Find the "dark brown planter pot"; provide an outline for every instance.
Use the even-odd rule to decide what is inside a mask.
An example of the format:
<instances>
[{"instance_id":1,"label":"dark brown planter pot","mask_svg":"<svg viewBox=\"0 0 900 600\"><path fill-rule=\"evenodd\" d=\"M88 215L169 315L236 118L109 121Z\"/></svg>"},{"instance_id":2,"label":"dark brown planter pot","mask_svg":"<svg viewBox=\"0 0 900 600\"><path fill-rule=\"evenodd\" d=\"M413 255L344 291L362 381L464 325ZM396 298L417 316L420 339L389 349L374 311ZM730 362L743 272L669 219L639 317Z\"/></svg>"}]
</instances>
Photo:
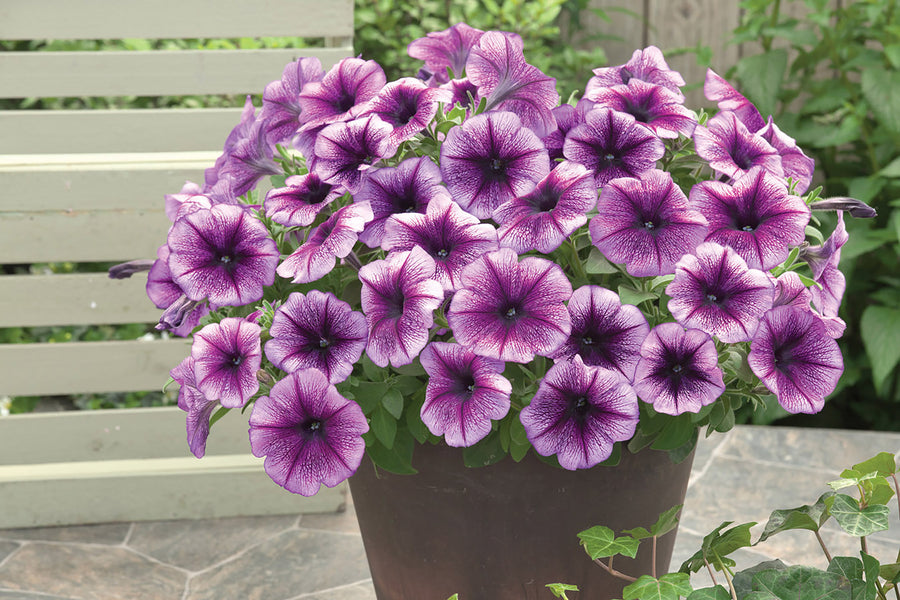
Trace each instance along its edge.
<instances>
[{"instance_id":1,"label":"dark brown planter pot","mask_svg":"<svg viewBox=\"0 0 900 600\"><path fill-rule=\"evenodd\" d=\"M545 584L559 582L578 585L581 591L570 595L571 599L598 600L621 597L624 581L612 577L590 560L577 540L577 533L600 524L619 530L654 524L660 513L684 501L693 455L679 464L673 464L666 453L646 450L634 455L624 450L620 465L572 472L546 465L530 454L519 464L508 458L485 468L465 468L459 448L425 445L416 447L414 461L418 475L397 475L375 470L368 456L349 482L378 600L445 600L457 592L460 600L524 600L553 598ZM636 559L616 558L615 568L635 576L651 573L651 546L645 541ZM657 550L657 574L667 573L675 539L674 531L660 539Z\"/></svg>"}]
</instances>

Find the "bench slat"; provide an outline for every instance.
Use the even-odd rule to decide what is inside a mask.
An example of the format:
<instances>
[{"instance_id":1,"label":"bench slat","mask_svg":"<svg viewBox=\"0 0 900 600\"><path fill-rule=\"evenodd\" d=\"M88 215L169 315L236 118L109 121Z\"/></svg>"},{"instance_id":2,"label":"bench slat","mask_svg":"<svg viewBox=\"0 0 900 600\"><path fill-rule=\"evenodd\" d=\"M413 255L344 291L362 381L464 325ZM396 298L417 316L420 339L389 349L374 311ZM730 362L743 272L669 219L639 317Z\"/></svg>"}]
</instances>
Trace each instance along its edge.
<instances>
[{"instance_id":1,"label":"bench slat","mask_svg":"<svg viewBox=\"0 0 900 600\"><path fill-rule=\"evenodd\" d=\"M298 37L324 37L353 36L353 2L348 0L256 0L249 2L242 0L142 0L138 2L124 2L120 0L92 0L88 2L74 2L70 0L4 0L0 5L0 39L15 40L42 39L204 38L229 38L275 36Z\"/></svg>"},{"instance_id":2,"label":"bench slat","mask_svg":"<svg viewBox=\"0 0 900 600\"><path fill-rule=\"evenodd\" d=\"M64 153L155 152L221 151L228 133L240 120L241 108L211 108L205 109L70 110L29 110L0 112L0 154L41 154L47 150L47 140L53 139L53 152Z\"/></svg>"},{"instance_id":3,"label":"bench slat","mask_svg":"<svg viewBox=\"0 0 900 600\"><path fill-rule=\"evenodd\" d=\"M285 65L301 56L319 57L325 69L352 53L352 48L303 48L293 49L127 52L0 52L0 96L8 98L43 97L192 95L261 93L268 83L279 78Z\"/></svg>"},{"instance_id":4,"label":"bench slat","mask_svg":"<svg viewBox=\"0 0 900 600\"><path fill-rule=\"evenodd\" d=\"M7 264L43 262L82 262L123 261L138 258L154 258L158 247L165 241L170 224L161 206L158 210L83 211L32 213L0 213L0 241L2 245L2 261Z\"/></svg>"},{"instance_id":5,"label":"bench slat","mask_svg":"<svg viewBox=\"0 0 900 600\"><path fill-rule=\"evenodd\" d=\"M46 395L160 390L168 378L168 373L190 353L190 341L178 338L166 340L138 341L78 342L51 344L0 344L0 395Z\"/></svg>"},{"instance_id":6,"label":"bench slat","mask_svg":"<svg viewBox=\"0 0 900 600\"><path fill-rule=\"evenodd\" d=\"M89 325L135 323L152 323L158 320L162 311L154 306L145 293L146 274L138 274L127 280L111 280L103 273L75 273L51 275L14 275L0 276L0 327L25 327L67 325Z\"/></svg>"}]
</instances>

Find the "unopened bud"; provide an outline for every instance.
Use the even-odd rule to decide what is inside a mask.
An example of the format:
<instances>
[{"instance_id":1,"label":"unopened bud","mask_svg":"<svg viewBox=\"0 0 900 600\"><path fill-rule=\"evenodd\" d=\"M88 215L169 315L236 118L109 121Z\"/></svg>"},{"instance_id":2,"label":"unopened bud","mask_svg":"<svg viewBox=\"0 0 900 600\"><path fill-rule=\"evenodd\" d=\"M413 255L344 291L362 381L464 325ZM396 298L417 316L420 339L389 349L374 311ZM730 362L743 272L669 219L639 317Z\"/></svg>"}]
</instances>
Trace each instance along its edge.
<instances>
[{"instance_id":1,"label":"unopened bud","mask_svg":"<svg viewBox=\"0 0 900 600\"><path fill-rule=\"evenodd\" d=\"M150 270L155 261L152 259L140 259L126 262L115 265L109 268L108 273L109 278L114 279L124 279L129 278L136 273Z\"/></svg>"},{"instance_id":2,"label":"unopened bud","mask_svg":"<svg viewBox=\"0 0 900 600\"><path fill-rule=\"evenodd\" d=\"M877 216L876 210L872 207L855 198L847 197L834 197L816 201L810 204L811 210L840 210L845 211L855 218L873 218Z\"/></svg>"}]
</instances>

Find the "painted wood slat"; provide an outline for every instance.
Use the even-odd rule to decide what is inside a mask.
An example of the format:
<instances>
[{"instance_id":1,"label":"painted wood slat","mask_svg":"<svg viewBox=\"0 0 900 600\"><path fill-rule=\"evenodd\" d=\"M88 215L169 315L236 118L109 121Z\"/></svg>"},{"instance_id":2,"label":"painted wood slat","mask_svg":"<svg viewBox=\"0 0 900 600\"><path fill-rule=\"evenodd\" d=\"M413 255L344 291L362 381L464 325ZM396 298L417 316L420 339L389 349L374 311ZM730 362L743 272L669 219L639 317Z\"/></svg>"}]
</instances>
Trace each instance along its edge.
<instances>
[{"instance_id":1,"label":"painted wood slat","mask_svg":"<svg viewBox=\"0 0 900 600\"><path fill-rule=\"evenodd\" d=\"M145 291L146 274L142 273L125 280L111 280L103 273L76 273L51 275L14 275L0 276L0 327L24 327L66 325L89 325L157 322L162 312L148 298Z\"/></svg>"},{"instance_id":2,"label":"painted wood slat","mask_svg":"<svg viewBox=\"0 0 900 600\"><path fill-rule=\"evenodd\" d=\"M190 341L179 339L140 341L77 342L53 344L0 344L0 395L47 395L160 390L168 378L168 372L190 353Z\"/></svg>"},{"instance_id":3,"label":"painted wood slat","mask_svg":"<svg viewBox=\"0 0 900 600\"><path fill-rule=\"evenodd\" d=\"M319 57L325 69L352 53L352 48L304 48L294 49L126 52L0 52L0 94L7 98L37 97L117 96L134 95L141 96L261 93L267 84L279 78L285 65L302 56Z\"/></svg>"},{"instance_id":4,"label":"painted wood slat","mask_svg":"<svg viewBox=\"0 0 900 600\"><path fill-rule=\"evenodd\" d=\"M122 261L140 258L155 258L157 249L165 240L170 223L161 208L157 210L83 211L60 212L0 213L0 256L6 264L64 261L83 262Z\"/></svg>"},{"instance_id":5,"label":"painted wood slat","mask_svg":"<svg viewBox=\"0 0 900 600\"><path fill-rule=\"evenodd\" d=\"M20 414L7 418L0 418L0 466L29 465L48 463L180 458L191 456L186 440L185 421L186 413L174 406L164 407ZM240 410L232 410L214 425L207 442L206 456L216 456L250 454L248 432L249 412L242 415Z\"/></svg>"},{"instance_id":6,"label":"painted wood slat","mask_svg":"<svg viewBox=\"0 0 900 600\"><path fill-rule=\"evenodd\" d=\"M164 206L164 195L181 191L186 179L202 185L205 169L213 166L220 152L198 152L194 153L150 153L69 155L0 155L0 178L4 186L4 194L0 195L0 212L91 210L161 210Z\"/></svg>"},{"instance_id":7,"label":"painted wood slat","mask_svg":"<svg viewBox=\"0 0 900 600\"><path fill-rule=\"evenodd\" d=\"M241 108L210 108L204 109L71 110L36 110L4 111L0 113L0 154L41 154L47 151L47 139L54 139L52 148L55 153L73 153L221 151L228 133L240 120ZM279 74L273 72L272 79Z\"/></svg>"},{"instance_id":8,"label":"painted wood slat","mask_svg":"<svg viewBox=\"0 0 900 600\"><path fill-rule=\"evenodd\" d=\"M647 20L652 25L648 31L648 43L660 47L664 54L669 50L677 48L693 47L700 43L711 46L714 63L712 67L722 74L738 59L738 46L729 43L731 31L740 23L740 3L714 0L680 0L676 2L665 0L646 0L648 4ZM698 65L694 54L689 53L679 56L666 57L669 66L681 73L687 84L703 84L707 68ZM686 93L686 105L692 108L711 105L703 96L702 86Z\"/></svg>"},{"instance_id":9,"label":"painted wood slat","mask_svg":"<svg viewBox=\"0 0 900 600\"><path fill-rule=\"evenodd\" d=\"M0 468L0 528L28 527L129 521L212 518L238 516L334 512L345 508L347 488L346 483L330 489L323 486L318 495L308 498L289 493L272 482L254 458L241 455L234 457L212 457L209 461L192 458L121 461L117 471L100 472L102 465L69 463L57 469L45 468L40 471L40 479L27 481L4 478L4 466Z\"/></svg>"},{"instance_id":10,"label":"painted wood slat","mask_svg":"<svg viewBox=\"0 0 900 600\"><path fill-rule=\"evenodd\" d=\"M123 2L119 0L92 0L88 2L74 2L70 0L4 0L0 5L0 39L22 40L35 39L208 38L228 38L274 36L307 37L347 36L353 35L353 0L256 0L249 2L238 0L143 0L139 2Z\"/></svg>"},{"instance_id":11,"label":"painted wood slat","mask_svg":"<svg viewBox=\"0 0 900 600\"><path fill-rule=\"evenodd\" d=\"M621 0L591 0L588 8L582 12L580 16L586 33L593 34L602 34L610 38L589 42L590 46L601 45L607 57L608 65L595 65L594 67L619 65L628 61L635 50L643 48L646 31L645 15L643 13L643 6L639 3L632 3L627 7L623 7ZM604 20L590 9L599 9L605 11L610 21ZM592 73L585 73L585 83Z\"/></svg>"}]
</instances>

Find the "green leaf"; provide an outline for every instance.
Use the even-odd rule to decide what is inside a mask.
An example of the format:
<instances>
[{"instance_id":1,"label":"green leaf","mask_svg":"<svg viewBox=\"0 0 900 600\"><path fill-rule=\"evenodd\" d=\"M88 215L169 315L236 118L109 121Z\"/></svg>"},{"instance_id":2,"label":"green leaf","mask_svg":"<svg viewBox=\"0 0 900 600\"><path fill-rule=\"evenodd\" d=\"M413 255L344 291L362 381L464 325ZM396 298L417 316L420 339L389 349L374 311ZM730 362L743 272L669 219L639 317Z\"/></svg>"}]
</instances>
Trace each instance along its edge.
<instances>
[{"instance_id":1,"label":"green leaf","mask_svg":"<svg viewBox=\"0 0 900 600\"><path fill-rule=\"evenodd\" d=\"M363 435L366 442L366 453L377 467L396 474L414 474L419 472L412 467L412 459L415 443L408 431L400 429L397 434L392 448L388 448L381 444L371 431Z\"/></svg>"},{"instance_id":2,"label":"green leaf","mask_svg":"<svg viewBox=\"0 0 900 600\"><path fill-rule=\"evenodd\" d=\"M472 446L463 449L463 456L464 464L468 467L481 467L490 465L500 461L506 456L500 442L500 437L497 431L493 431L488 436Z\"/></svg>"},{"instance_id":3,"label":"green leaf","mask_svg":"<svg viewBox=\"0 0 900 600\"><path fill-rule=\"evenodd\" d=\"M893 160L882 168L877 174L882 177L891 178L896 178L900 177L900 157Z\"/></svg>"},{"instance_id":4,"label":"green leaf","mask_svg":"<svg viewBox=\"0 0 900 600\"><path fill-rule=\"evenodd\" d=\"M875 456L862 462L856 464L852 466L853 470L863 473L877 472L880 477L887 477L897 472L896 462L893 454L886 452L881 452Z\"/></svg>"},{"instance_id":5,"label":"green leaf","mask_svg":"<svg viewBox=\"0 0 900 600\"><path fill-rule=\"evenodd\" d=\"M892 44L884 46L884 53L893 67L896 69L900 70L900 44Z\"/></svg>"},{"instance_id":6,"label":"green leaf","mask_svg":"<svg viewBox=\"0 0 900 600\"><path fill-rule=\"evenodd\" d=\"M656 523L651 527L650 532L653 536L661 536L673 530L679 523L678 515L684 505L679 504L662 513Z\"/></svg>"},{"instance_id":7,"label":"green leaf","mask_svg":"<svg viewBox=\"0 0 900 600\"><path fill-rule=\"evenodd\" d=\"M635 558L640 542L632 537L616 537L612 529L604 526L595 526L577 534L587 553L593 560L619 555Z\"/></svg>"},{"instance_id":8,"label":"green leaf","mask_svg":"<svg viewBox=\"0 0 900 600\"><path fill-rule=\"evenodd\" d=\"M698 428L693 423L689 413L684 413L675 417L666 416L666 422L659 435L653 443L651 447L657 450L675 450L689 441Z\"/></svg>"},{"instance_id":9,"label":"green leaf","mask_svg":"<svg viewBox=\"0 0 900 600\"><path fill-rule=\"evenodd\" d=\"M647 575L643 575L634 582L624 588L623 593L623 600L678 600L682 596L686 596L693 591L687 573L669 573L657 579Z\"/></svg>"},{"instance_id":10,"label":"green leaf","mask_svg":"<svg viewBox=\"0 0 900 600\"><path fill-rule=\"evenodd\" d=\"M371 415L375 409L381 405L382 398L386 395L389 388L387 384L383 382L377 382L361 381L358 387L354 391L355 400L360 405L365 415Z\"/></svg>"},{"instance_id":11,"label":"green leaf","mask_svg":"<svg viewBox=\"0 0 900 600\"><path fill-rule=\"evenodd\" d=\"M393 388L388 390L382 400L382 406L396 419L400 419L403 413L404 400L402 395L399 390Z\"/></svg>"},{"instance_id":12,"label":"green leaf","mask_svg":"<svg viewBox=\"0 0 900 600\"><path fill-rule=\"evenodd\" d=\"M736 66L737 75L742 84L742 91L756 106L763 117L776 114L776 107L778 95L787 65L787 52L783 49L778 49L766 53L750 55L741 59Z\"/></svg>"},{"instance_id":13,"label":"green leaf","mask_svg":"<svg viewBox=\"0 0 900 600\"><path fill-rule=\"evenodd\" d=\"M746 598L769 598L780 600L851 600L851 586L850 581L840 575L805 566L794 566L781 570L767 570L757 573L753 578L754 591L769 593L757 596L749 595Z\"/></svg>"},{"instance_id":14,"label":"green leaf","mask_svg":"<svg viewBox=\"0 0 900 600\"><path fill-rule=\"evenodd\" d=\"M881 125L895 133L900 133L900 104L896 100L900 95L900 71L890 70L880 67L871 67L862 71L860 83L863 95L868 102L872 111Z\"/></svg>"},{"instance_id":15,"label":"green leaf","mask_svg":"<svg viewBox=\"0 0 900 600\"><path fill-rule=\"evenodd\" d=\"M879 572L880 577L893 584L900 582L900 561L895 563L885 564L880 565Z\"/></svg>"},{"instance_id":16,"label":"green leaf","mask_svg":"<svg viewBox=\"0 0 900 600\"><path fill-rule=\"evenodd\" d=\"M889 510L887 506L877 505L860 508L859 504L855 498L844 494L835 494L830 510L831 513L841 527L849 534L857 537L870 535L878 531L883 531L889 529Z\"/></svg>"},{"instance_id":17,"label":"green leaf","mask_svg":"<svg viewBox=\"0 0 900 600\"><path fill-rule=\"evenodd\" d=\"M553 593L556 598L561 598L564 600L568 600L566 592L571 591L579 591L579 588L577 586L568 584L560 583L552 583L550 584L546 584L546 587Z\"/></svg>"},{"instance_id":18,"label":"green leaf","mask_svg":"<svg viewBox=\"0 0 900 600\"><path fill-rule=\"evenodd\" d=\"M866 580L866 600L874 600L877 595L877 584L880 571L880 565L878 560L864 552L860 552L862 558Z\"/></svg>"},{"instance_id":19,"label":"green leaf","mask_svg":"<svg viewBox=\"0 0 900 600\"><path fill-rule=\"evenodd\" d=\"M863 564L860 559L853 557L845 557L839 556L832 559L827 568L827 572L841 575L852 581L857 580L862 581L864 573Z\"/></svg>"},{"instance_id":20,"label":"green leaf","mask_svg":"<svg viewBox=\"0 0 900 600\"><path fill-rule=\"evenodd\" d=\"M789 530L804 529L817 532L829 517L825 500L832 496L835 492L828 492L820 497L815 504L802 506L797 508L776 510L772 512L758 541L761 542L778 533Z\"/></svg>"},{"instance_id":21,"label":"green leaf","mask_svg":"<svg viewBox=\"0 0 900 600\"><path fill-rule=\"evenodd\" d=\"M230 408L220 407L215 412L210 419L209 424L210 430L214 424L230 411Z\"/></svg>"},{"instance_id":22,"label":"green leaf","mask_svg":"<svg viewBox=\"0 0 900 600\"><path fill-rule=\"evenodd\" d=\"M626 304L637 305L644 301L659 298L659 294L654 292L644 292L636 289L628 285L618 285L618 292L621 303Z\"/></svg>"},{"instance_id":23,"label":"green leaf","mask_svg":"<svg viewBox=\"0 0 900 600\"><path fill-rule=\"evenodd\" d=\"M459 600L458 595L459 594L453 594L452 596L447 599L448 600Z\"/></svg>"},{"instance_id":24,"label":"green leaf","mask_svg":"<svg viewBox=\"0 0 900 600\"><path fill-rule=\"evenodd\" d=\"M371 429L376 437L386 448L390 449L393 447L394 441L397 431L397 422L395 418L382 407L379 407L372 415L370 423Z\"/></svg>"},{"instance_id":25,"label":"green leaf","mask_svg":"<svg viewBox=\"0 0 900 600\"><path fill-rule=\"evenodd\" d=\"M756 522L747 523L735 526L720 534L723 529L731 525L732 521L725 521L709 534L703 538L701 549L683 563L680 568L680 572L696 572L705 567L705 560L721 571L725 566L734 566L734 561L727 558L728 554L740 548L751 546L750 539L750 529Z\"/></svg>"},{"instance_id":26,"label":"green leaf","mask_svg":"<svg viewBox=\"0 0 900 600\"><path fill-rule=\"evenodd\" d=\"M857 199L870 205L882 189L883 189L887 182L883 177L870 176L868 177L859 177L853 178L847 181L849 196ZM900 177L900 157L897 160L889 164L888 167L896 162L897 173L896 177Z\"/></svg>"},{"instance_id":27,"label":"green leaf","mask_svg":"<svg viewBox=\"0 0 900 600\"><path fill-rule=\"evenodd\" d=\"M721 585L716 585L716 586L694 590L691 594L687 596L687 600L731 600L731 596L726 588Z\"/></svg>"},{"instance_id":28,"label":"green leaf","mask_svg":"<svg viewBox=\"0 0 900 600\"><path fill-rule=\"evenodd\" d=\"M872 379L878 392L887 378L900 360L900 309L872 305L867 307L863 312L860 321L861 336L872 367Z\"/></svg>"}]
</instances>

